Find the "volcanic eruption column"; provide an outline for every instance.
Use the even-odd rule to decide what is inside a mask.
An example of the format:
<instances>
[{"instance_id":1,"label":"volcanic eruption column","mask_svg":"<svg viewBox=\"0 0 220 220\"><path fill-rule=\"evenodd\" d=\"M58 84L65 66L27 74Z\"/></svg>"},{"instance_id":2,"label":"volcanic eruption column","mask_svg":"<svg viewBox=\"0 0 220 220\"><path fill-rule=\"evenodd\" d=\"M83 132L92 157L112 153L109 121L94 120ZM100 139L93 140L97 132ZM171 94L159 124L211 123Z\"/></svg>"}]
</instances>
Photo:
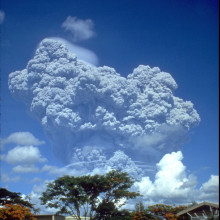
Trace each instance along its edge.
<instances>
[{"instance_id":1,"label":"volcanic eruption column","mask_svg":"<svg viewBox=\"0 0 220 220\"><path fill-rule=\"evenodd\" d=\"M46 134L52 145L55 156L66 164L83 162L85 168L87 163L91 163L87 167L90 171L96 167L105 165L114 166L114 160L121 159L134 166L134 161L143 161L150 165L166 153L179 149L182 145L190 128L196 126L201 119L190 101L185 101L173 95L174 90L177 89L177 84L170 74L162 71L158 68L141 65L135 68L133 72L126 77L121 76L112 68L106 66L100 67L95 67L77 59L76 55L71 53L62 42L45 38L40 44L33 58L28 63L24 70L12 72L9 76L9 88L12 95L26 104L34 117L40 121Z\"/></svg>"}]
</instances>

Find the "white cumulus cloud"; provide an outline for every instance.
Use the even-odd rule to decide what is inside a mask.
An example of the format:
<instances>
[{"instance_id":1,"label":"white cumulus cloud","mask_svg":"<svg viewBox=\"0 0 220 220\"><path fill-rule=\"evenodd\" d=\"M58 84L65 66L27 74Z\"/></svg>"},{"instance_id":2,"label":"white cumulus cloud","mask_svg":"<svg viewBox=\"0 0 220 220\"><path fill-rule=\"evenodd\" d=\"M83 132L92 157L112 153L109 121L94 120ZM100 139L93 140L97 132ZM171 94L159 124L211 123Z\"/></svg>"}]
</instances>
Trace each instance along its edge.
<instances>
[{"instance_id":1,"label":"white cumulus cloud","mask_svg":"<svg viewBox=\"0 0 220 220\"><path fill-rule=\"evenodd\" d=\"M38 148L33 146L18 146L9 151L8 152L4 157L5 160L10 164L14 164L33 165L33 164L46 161L46 158L43 158Z\"/></svg>"},{"instance_id":2,"label":"white cumulus cloud","mask_svg":"<svg viewBox=\"0 0 220 220\"><path fill-rule=\"evenodd\" d=\"M207 182L203 183L200 189L200 198L201 200L210 201L216 200L216 198L219 198L219 176L215 175L211 175L210 179Z\"/></svg>"},{"instance_id":3,"label":"white cumulus cloud","mask_svg":"<svg viewBox=\"0 0 220 220\"><path fill-rule=\"evenodd\" d=\"M71 32L73 41L77 42L78 41L86 40L92 38L95 34L94 30L93 29L94 25L92 20L90 19L83 20L76 17L74 17L68 16L64 22L63 22L62 26L66 31L70 31Z\"/></svg>"},{"instance_id":4,"label":"white cumulus cloud","mask_svg":"<svg viewBox=\"0 0 220 220\"><path fill-rule=\"evenodd\" d=\"M40 170L38 168L33 165L18 165L14 167L13 167L12 171L16 173L36 173Z\"/></svg>"},{"instance_id":5,"label":"white cumulus cloud","mask_svg":"<svg viewBox=\"0 0 220 220\"><path fill-rule=\"evenodd\" d=\"M177 151L179 152L174 152L164 155L157 165L158 170L155 176L154 180L152 180L147 176L143 177L140 182L135 182L135 186L138 191L144 196L144 200L149 203L182 204L188 204L194 201L200 202L209 200L213 202L217 202L219 195L219 176L212 175L208 182L203 184L200 189L197 189L197 177L191 174L187 176L186 168L182 162L183 156L181 151Z\"/></svg>"},{"instance_id":6,"label":"white cumulus cloud","mask_svg":"<svg viewBox=\"0 0 220 220\"><path fill-rule=\"evenodd\" d=\"M2 139L2 143L5 144L9 143L13 143L17 145L34 145L36 146L44 144L46 142L38 140L34 135L29 132L15 132L11 134L7 137L8 138Z\"/></svg>"},{"instance_id":7,"label":"white cumulus cloud","mask_svg":"<svg viewBox=\"0 0 220 220\"><path fill-rule=\"evenodd\" d=\"M41 172L46 172L52 175L57 177L65 175L75 176L79 176L85 174L86 174L86 170L80 170L76 168L75 169L73 168L64 167L60 167L48 165L47 164L42 167Z\"/></svg>"},{"instance_id":8,"label":"white cumulus cloud","mask_svg":"<svg viewBox=\"0 0 220 220\"><path fill-rule=\"evenodd\" d=\"M157 168L158 170L155 176L155 180L153 181L148 177L143 177L141 181L134 184L140 191L140 193L144 195L144 198L150 199L154 201L158 201L164 203L177 203L195 201L192 200L197 182L195 176L186 176L186 168L181 161L183 158L182 154L179 150L178 152L173 152L164 156L157 164Z\"/></svg>"},{"instance_id":9,"label":"white cumulus cloud","mask_svg":"<svg viewBox=\"0 0 220 220\"><path fill-rule=\"evenodd\" d=\"M4 183L11 182L9 183L13 182L17 182L22 179L21 178L20 176L10 176L12 175L9 176L8 174L1 172L0 179L1 177L1 182Z\"/></svg>"}]
</instances>

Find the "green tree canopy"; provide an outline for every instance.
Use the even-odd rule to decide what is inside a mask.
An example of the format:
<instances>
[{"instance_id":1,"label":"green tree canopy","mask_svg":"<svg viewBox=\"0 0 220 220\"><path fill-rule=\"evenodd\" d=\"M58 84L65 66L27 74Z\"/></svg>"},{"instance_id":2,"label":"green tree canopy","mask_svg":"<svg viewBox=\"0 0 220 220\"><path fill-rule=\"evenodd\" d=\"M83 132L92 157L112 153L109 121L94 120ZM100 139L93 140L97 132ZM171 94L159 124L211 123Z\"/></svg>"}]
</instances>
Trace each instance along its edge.
<instances>
[{"instance_id":1,"label":"green tree canopy","mask_svg":"<svg viewBox=\"0 0 220 220\"><path fill-rule=\"evenodd\" d=\"M4 188L0 188L0 205L3 206L6 204L17 204L33 209L33 204L29 203L31 202L26 201L21 197L21 193L12 192Z\"/></svg>"},{"instance_id":2,"label":"green tree canopy","mask_svg":"<svg viewBox=\"0 0 220 220\"><path fill-rule=\"evenodd\" d=\"M92 219L95 215L104 218L105 216L109 216L119 207L125 203L127 199L131 199L136 197L140 195L139 193L128 191L134 182L127 173L117 170L113 170L108 173L104 175L97 175L91 176L91 175L75 177L73 176L67 176L60 177L54 181L48 184L46 191L42 193L41 199L42 203L48 207L58 208L58 213L67 214L71 215L75 217L79 220L81 219L80 215L88 216Z\"/></svg>"}]
</instances>

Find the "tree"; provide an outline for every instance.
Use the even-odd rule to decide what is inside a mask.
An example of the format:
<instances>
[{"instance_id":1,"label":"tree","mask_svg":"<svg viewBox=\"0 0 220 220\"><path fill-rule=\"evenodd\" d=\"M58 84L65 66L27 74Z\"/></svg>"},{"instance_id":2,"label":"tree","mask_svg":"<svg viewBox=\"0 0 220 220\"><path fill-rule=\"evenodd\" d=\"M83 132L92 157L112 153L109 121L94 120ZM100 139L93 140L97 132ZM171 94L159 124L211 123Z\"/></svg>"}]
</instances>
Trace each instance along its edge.
<instances>
[{"instance_id":1,"label":"tree","mask_svg":"<svg viewBox=\"0 0 220 220\"><path fill-rule=\"evenodd\" d=\"M144 210L144 206L142 201L140 201L136 203L135 206L135 211L138 212L143 212Z\"/></svg>"},{"instance_id":2,"label":"tree","mask_svg":"<svg viewBox=\"0 0 220 220\"><path fill-rule=\"evenodd\" d=\"M96 212L95 219L99 220L104 219L109 219L116 214L118 210L117 209L115 206L115 204L111 201L107 201L104 199L98 206L96 209Z\"/></svg>"},{"instance_id":3,"label":"tree","mask_svg":"<svg viewBox=\"0 0 220 220\"><path fill-rule=\"evenodd\" d=\"M130 192L128 189L132 186L134 182L126 172L121 172L117 170L113 170L105 175L102 183L104 187L103 191L104 193L102 201L99 204L96 209L96 218L106 219L107 218L111 217L115 211L116 210L126 203L127 199L131 199L135 198L141 194L134 192ZM104 207L112 207L112 211L108 210L109 208L105 211L105 216L103 212ZM102 210L101 212L99 211Z\"/></svg>"},{"instance_id":4,"label":"tree","mask_svg":"<svg viewBox=\"0 0 220 220\"><path fill-rule=\"evenodd\" d=\"M82 211L84 216L88 216L92 219L96 214L96 218L104 219L111 216L117 209L119 207L124 204L127 199L135 198L139 193L129 191L129 188L133 185L134 181L129 177L127 173L124 173L118 170L113 170L108 173L104 175L99 175L89 176L91 175L77 177L71 176L63 176L48 184L45 192L43 192L40 198L43 204L49 207L57 208L59 211L56 213L68 214L73 216L80 220ZM120 201L124 200L124 202Z\"/></svg>"},{"instance_id":5,"label":"tree","mask_svg":"<svg viewBox=\"0 0 220 220\"><path fill-rule=\"evenodd\" d=\"M140 201L136 203L135 206L135 212L133 214L133 218L131 219L136 220L141 220L150 219L154 219L152 215L148 213L147 212L145 209L142 201Z\"/></svg>"},{"instance_id":6,"label":"tree","mask_svg":"<svg viewBox=\"0 0 220 220\"><path fill-rule=\"evenodd\" d=\"M131 220L133 219L132 215L128 210L124 209L120 210L117 210L109 220Z\"/></svg>"},{"instance_id":7,"label":"tree","mask_svg":"<svg viewBox=\"0 0 220 220\"><path fill-rule=\"evenodd\" d=\"M4 206L0 208L0 219L17 220L24 220L22 219L29 220L36 220L31 212L31 210L29 208L22 206L18 204L5 204Z\"/></svg>"},{"instance_id":8,"label":"tree","mask_svg":"<svg viewBox=\"0 0 220 220\"><path fill-rule=\"evenodd\" d=\"M96 215L91 219L98 220L132 220L132 216L128 210L124 209L120 210L116 207L114 203L109 201L110 202L106 202L106 200L105 200L97 207L96 211Z\"/></svg>"},{"instance_id":9,"label":"tree","mask_svg":"<svg viewBox=\"0 0 220 220\"><path fill-rule=\"evenodd\" d=\"M155 205L149 206L146 211L156 217L162 217L168 220L173 220L177 219L177 218L176 214L181 211L187 208L187 206L174 206L161 204L157 204Z\"/></svg>"},{"instance_id":10,"label":"tree","mask_svg":"<svg viewBox=\"0 0 220 220\"><path fill-rule=\"evenodd\" d=\"M20 197L20 193L12 192L4 188L0 188L0 205L3 206L6 204L19 204L26 207L30 208L32 209L33 207L34 209L33 204L30 203L30 202L23 200L21 196Z\"/></svg>"}]
</instances>

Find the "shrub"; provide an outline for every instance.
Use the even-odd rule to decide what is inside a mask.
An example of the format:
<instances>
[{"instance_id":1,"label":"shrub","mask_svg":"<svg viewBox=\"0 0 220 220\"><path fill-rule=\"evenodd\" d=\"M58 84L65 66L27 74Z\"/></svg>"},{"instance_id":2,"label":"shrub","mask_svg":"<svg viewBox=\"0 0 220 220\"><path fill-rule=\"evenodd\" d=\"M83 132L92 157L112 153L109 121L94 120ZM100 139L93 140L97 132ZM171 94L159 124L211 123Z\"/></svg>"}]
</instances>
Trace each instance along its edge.
<instances>
[{"instance_id":1,"label":"shrub","mask_svg":"<svg viewBox=\"0 0 220 220\"><path fill-rule=\"evenodd\" d=\"M29 208L16 204L5 204L4 207L0 208L0 219L15 220L36 220L31 212Z\"/></svg>"}]
</instances>

